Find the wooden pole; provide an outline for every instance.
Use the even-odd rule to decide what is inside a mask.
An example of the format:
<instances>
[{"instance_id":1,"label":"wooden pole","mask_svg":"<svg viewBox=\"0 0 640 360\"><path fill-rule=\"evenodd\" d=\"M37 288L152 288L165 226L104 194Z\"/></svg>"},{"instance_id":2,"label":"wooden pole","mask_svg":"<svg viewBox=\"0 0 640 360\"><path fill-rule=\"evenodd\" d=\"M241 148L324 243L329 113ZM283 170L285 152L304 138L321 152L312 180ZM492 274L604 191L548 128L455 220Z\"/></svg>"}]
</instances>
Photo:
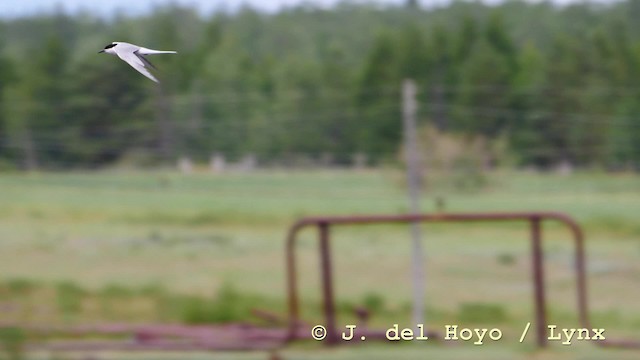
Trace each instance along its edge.
<instances>
[{"instance_id":1,"label":"wooden pole","mask_svg":"<svg viewBox=\"0 0 640 360\"><path fill-rule=\"evenodd\" d=\"M416 214L420 213L420 160L417 142L416 119L417 107L416 98L417 88L413 80L405 79L402 86L403 122L404 134L405 156L407 176L408 193L410 209L411 213ZM413 310L412 315L413 327L417 327L418 324L424 324L424 303L425 281L423 253L421 239L421 229L419 223L411 223L412 247L412 270L413 292Z\"/></svg>"}]
</instances>

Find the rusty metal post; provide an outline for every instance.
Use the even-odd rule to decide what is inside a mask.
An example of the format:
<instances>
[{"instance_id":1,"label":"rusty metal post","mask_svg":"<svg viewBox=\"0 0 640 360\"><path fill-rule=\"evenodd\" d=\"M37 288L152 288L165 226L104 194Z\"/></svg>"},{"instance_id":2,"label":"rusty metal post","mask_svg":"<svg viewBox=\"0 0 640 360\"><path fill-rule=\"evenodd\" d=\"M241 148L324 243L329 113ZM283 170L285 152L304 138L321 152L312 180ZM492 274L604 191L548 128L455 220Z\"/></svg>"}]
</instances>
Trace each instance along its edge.
<instances>
[{"instance_id":1,"label":"rusty metal post","mask_svg":"<svg viewBox=\"0 0 640 360\"><path fill-rule=\"evenodd\" d=\"M324 301L325 326L327 330L326 344L333 345L338 342L335 314L335 307L333 289L332 269L329 238L329 224L326 222L318 223L320 252L321 277Z\"/></svg>"},{"instance_id":2,"label":"rusty metal post","mask_svg":"<svg viewBox=\"0 0 640 360\"><path fill-rule=\"evenodd\" d=\"M586 273L585 256L583 235L581 229L578 227L572 227L575 239L575 265L576 273L578 309L580 324L586 328L591 328L591 326L588 315Z\"/></svg>"},{"instance_id":3,"label":"rusty metal post","mask_svg":"<svg viewBox=\"0 0 640 360\"><path fill-rule=\"evenodd\" d=\"M292 341L296 339L299 320L299 307L297 289L297 274L295 256L295 243L297 232L300 227L297 223L289 230L286 243L286 262L285 266L287 270L288 305L289 309L289 323L288 328L287 341Z\"/></svg>"},{"instance_id":4,"label":"rusty metal post","mask_svg":"<svg viewBox=\"0 0 640 360\"><path fill-rule=\"evenodd\" d=\"M532 244L532 261L533 273L534 289L536 328L537 345L544 348L547 344L546 329L547 328L545 302L544 276L543 269L543 254L541 240L541 221L540 217L530 217Z\"/></svg>"}]
</instances>

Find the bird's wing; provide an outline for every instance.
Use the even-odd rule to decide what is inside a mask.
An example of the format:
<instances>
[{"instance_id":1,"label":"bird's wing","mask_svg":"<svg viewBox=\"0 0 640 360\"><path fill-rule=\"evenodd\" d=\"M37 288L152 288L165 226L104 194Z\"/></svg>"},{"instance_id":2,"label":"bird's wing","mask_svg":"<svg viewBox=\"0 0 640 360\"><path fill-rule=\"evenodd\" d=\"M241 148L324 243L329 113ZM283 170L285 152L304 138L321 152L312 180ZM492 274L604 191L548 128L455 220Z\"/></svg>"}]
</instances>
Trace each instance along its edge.
<instances>
[{"instance_id":1,"label":"bird's wing","mask_svg":"<svg viewBox=\"0 0 640 360\"><path fill-rule=\"evenodd\" d=\"M153 68L154 66L140 55L137 53L137 49L131 51L115 51L119 58L126 62L135 69L142 74L157 83L159 82L146 68L147 65Z\"/></svg>"},{"instance_id":2,"label":"bird's wing","mask_svg":"<svg viewBox=\"0 0 640 360\"><path fill-rule=\"evenodd\" d=\"M144 63L145 67L150 67L154 69L158 69L155 66L138 51L134 51L134 54Z\"/></svg>"}]
</instances>

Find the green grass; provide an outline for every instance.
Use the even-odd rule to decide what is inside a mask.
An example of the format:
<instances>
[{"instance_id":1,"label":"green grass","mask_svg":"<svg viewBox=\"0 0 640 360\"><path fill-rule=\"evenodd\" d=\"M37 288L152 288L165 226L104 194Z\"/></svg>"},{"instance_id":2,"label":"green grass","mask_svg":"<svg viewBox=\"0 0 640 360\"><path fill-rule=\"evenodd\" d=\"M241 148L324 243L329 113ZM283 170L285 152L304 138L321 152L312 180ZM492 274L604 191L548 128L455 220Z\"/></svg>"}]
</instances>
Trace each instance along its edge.
<instances>
[{"instance_id":1,"label":"green grass","mask_svg":"<svg viewBox=\"0 0 640 360\"><path fill-rule=\"evenodd\" d=\"M0 213L0 301L0 321L50 322L117 321L180 321L195 322L246 319L249 307L259 307L285 314L284 238L288 227L301 216L406 212L407 206L401 174L390 171L364 171L329 171L232 173L219 175L198 173L187 176L166 172L115 172L0 175L1 204ZM640 177L627 174L580 173L569 176L516 172L489 174L486 188L461 193L450 187L429 188L422 199L423 211L435 211L437 198L443 199L446 212L512 211L537 210L565 212L579 221L586 231L591 310L594 326L605 327L612 338L640 334L640 287ZM528 227L524 224L435 224L424 226L427 281L427 323L436 328L452 322L499 326L511 340L518 337L524 323L532 320ZM370 322L377 327L409 323L411 290L409 232L405 226L374 226L361 228L335 228L332 232L336 288L341 324L356 321L351 309L362 306L374 310ZM544 233L550 320L566 327L576 326L571 238L562 225L544 224ZM303 231L298 249L303 314L309 322L322 322L315 232ZM370 347L320 352L317 356L303 348L291 350L294 358L380 358ZM402 347L402 357L409 358L424 351L436 358L466 358L479 349L465 346L460 349ZM569 350L561 347L535 357L541 359L600 358L579 345ZM506 343L484 347L497 358L528 358L529 348ZM395 349L382 346L382 352L393 358ZM499 314L500 321L492 322L487 313Z\"/></svg>"}]
</instances>

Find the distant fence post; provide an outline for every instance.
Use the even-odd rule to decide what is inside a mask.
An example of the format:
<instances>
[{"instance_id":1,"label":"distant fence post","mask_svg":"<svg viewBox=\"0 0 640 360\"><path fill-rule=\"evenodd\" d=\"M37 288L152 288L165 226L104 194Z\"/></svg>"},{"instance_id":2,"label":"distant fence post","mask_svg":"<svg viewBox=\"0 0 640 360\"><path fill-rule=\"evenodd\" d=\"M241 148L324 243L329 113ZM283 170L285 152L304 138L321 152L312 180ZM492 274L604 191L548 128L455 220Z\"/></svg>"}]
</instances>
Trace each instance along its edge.
<instances>
[{"instance_id":1,"label":"distant fence post","mask_svg":"<svg viewBox=\"0 0 640 360\"><path fill-rule=\"evenodd\" d=\"M402 85L402 100L405 155L409 203L411 214L420 214L420 161L417 140L416 120L417 106L416 98L417 88L414 80L406 79ZM418 324L424 324L424 299L425 285L424 262L421 238L421 229L418 221L411 224L412 246L412 268L413 290L413 310L412 315L413 327L417 327Z\"/></svg>"}]
</instances>

